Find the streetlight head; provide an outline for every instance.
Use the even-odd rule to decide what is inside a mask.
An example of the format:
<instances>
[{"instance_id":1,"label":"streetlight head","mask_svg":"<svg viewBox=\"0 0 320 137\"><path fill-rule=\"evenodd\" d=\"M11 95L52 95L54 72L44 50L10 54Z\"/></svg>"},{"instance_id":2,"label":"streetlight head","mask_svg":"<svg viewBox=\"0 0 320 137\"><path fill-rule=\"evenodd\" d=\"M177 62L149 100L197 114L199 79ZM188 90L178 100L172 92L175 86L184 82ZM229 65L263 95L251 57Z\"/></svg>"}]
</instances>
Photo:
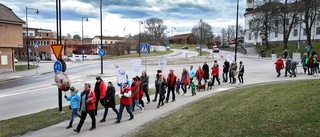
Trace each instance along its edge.
<instances>
[{"instance_id":1,"label":"streetlight head","mask_svg":"<svg viewBox=\"0 0 320 137\"><path fill-rule=\"evenodd\" d=\"M88 18L86 18L86 21L88 21Z\"/></svg>"},{"instance_id":2,"label":"streetlight head","mask_svg":"<svg viewBox=\"0 0 320 137\"><path fill-rule=\"evenodd\" d=\"M36 10L36 14L39 14L39 10L37 8Z\"/></svg>"},{"instance_id":3,"label":"streetlight head","mask_svg":"<svg viewBox=\"0 0 320 137\"><path fill-rule=\"evenodd\" d=\"M139 21L141 25L142 23L143 25L143 21Z\"/></svg>"},{"instance_id":4,"label":"streetlight head","mask_svg":"<svg viewBox=\"0 0 320 137\"><path fill-rule=\"evenodd\" d=\"M200 19L200 22L202 22L202 19Z\"/></svg>"}]
</instances>

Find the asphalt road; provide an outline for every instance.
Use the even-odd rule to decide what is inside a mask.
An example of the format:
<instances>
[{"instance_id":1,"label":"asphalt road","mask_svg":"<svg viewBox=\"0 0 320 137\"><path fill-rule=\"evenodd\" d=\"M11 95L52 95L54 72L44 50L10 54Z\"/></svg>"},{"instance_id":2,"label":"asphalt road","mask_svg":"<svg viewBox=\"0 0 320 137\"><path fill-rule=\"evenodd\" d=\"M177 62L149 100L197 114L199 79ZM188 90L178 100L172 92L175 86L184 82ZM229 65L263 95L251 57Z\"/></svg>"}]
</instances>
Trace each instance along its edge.
<instances>
[{"instance_id":1,"label":"asphalt road","mask_svg":"<svg viewBox=\"0 0 320 137\"><path fill-rule=\"evenodd\" d=\"M48 73L31 77L27 77L9 81L5 81L0 83L0 104L7 104L0 106L0 120L8 119L19 116L37 112L47 109L54 108L58 106L58 97L57 95L58 91L56 86L53 80L54 72L48 72ZM81 91L84 83L90 83L93 87L95 82L95 77L99 75L107 82L110 81L116 83L117 79L113 69L113 64L119 63L121 67L127 70L132 77L137 74L130 73L132 69L131 64L131 59L117 59L111 60L104 61L104 74L100 74L100 63L95 63L72 68L68 68L66 71L70 79L72 85L76 87ZM186 52L190 56L195 56L199 53L193 51L178 50L182 52L176 55L169 54L162 57L165 58L181 58L185 57ZM158 68L157 66L151 66L147 66L148 70L147 72L150 73L150 81L152 81L155 79L155 73ZM68 102L63 99L63 106L68 105ZM155 56L154 58L161 58L161 56ZM151 88L154 84L151 82Z\"/></svg>"}]
</instances>

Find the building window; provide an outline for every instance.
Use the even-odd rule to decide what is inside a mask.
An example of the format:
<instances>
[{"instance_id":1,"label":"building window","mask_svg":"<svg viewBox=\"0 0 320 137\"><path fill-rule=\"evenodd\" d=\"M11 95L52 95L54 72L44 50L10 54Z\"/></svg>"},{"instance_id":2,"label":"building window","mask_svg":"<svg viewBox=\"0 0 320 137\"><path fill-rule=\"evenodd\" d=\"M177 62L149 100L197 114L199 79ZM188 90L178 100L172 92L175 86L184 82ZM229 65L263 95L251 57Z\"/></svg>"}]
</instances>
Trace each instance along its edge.
<instances>
[{"instance_id":1,"label":"building window","mask_svg":"<svg viewBox=\"0 0 320 137\"><path fill-rule=\"evenodd\" d=\"M252 26L252 21L249 21L249 27L251 30Z\"/></svg>"},{"instance_id":2,"label":"building window","mask_svg":"<svg viewBox=\"0 0 320 137\"><path fill-rule=\"evenodd\" d=\"M258 34L256 33L255 32L254 39L258 39Z\"/></svg>"},{"instance_id":3,"label":"building window","mask_svg":"<svg viewBox=\"0 0 320 137\"><path fill-rule=\"evenodd\" d=\"M293 36L298 36L298 29L294 29L294 33Z\"/></svg>"},{"instance_id":4,"label":"building window","mask_svg":"<svg viewBox=\"0 0 320 137\"><path fill-rule=\"evenodd\" d=\"M320 35L320 27L316 27L316 35Z\"/></svg>"},{"instance_id":5,"label":"building window","mask_svg":"<svg viewBox=\"0 0 320 137\"><path fill-rule=\"evenodd\" d=\"M29 36L33 36L33 33L29 33Z\"/></svg>"},{"instance_id":6,"label":"building window","mask_svg":"<svg viewBox=\"0 0 320 137\"><path fill-rule=\"evenodd\" d=\"M278 36L278 32L276 30L275 34L275 38L279 37Z\"/></svg>"},{"instance_id":7,"label":"building window","mask_svg":"<svg viewBox=\"0 0 320 137\"><path fill-rule=\"evenodd\" d=\"M306 36L306 29L303 29L303 36Z\"/></svg>"},{"instance_id":8,"label":"building window","mask_svg":"<svg viewBox=\"0 0 320 137\"><path fill-rule=\"evenodd\" d=\"M46 33L46 37L49 37L49 33Z\"/></svg>"},{"instance_id":9,"label":"building window","mask_svg":"<svg viewBox=\"0 0 320 137\"><path fill-rule=\"evenodd\" d=\"M21 55L24 56L25 56L24 52L21 52Z\"/></svg>"},{"instance_id":10,"label":"building window","mask_svg":"<svg viewBox=\"0 0 320 137\"><path fill-rule=\"evenodd\" d=\"M36 52L35 53L34 51L33 56L36 56Z\"/></svg>"},{"instance_id":11,"label":"building window","mask_svg":"<svg viewBox=\"0 0 320 137\"><path fill-rule=\"evenodd\" d=\"M252 37L250 32L249 36L249 40L251 40L251 36Z\"/></svg>"},{"instance_id":12,"label":"building window","mask_svg":"<svg viewBox=\"0 0 320 137\"><path fill-rule=\"evenodd\" d=\"M320 21L320 14L317 14L317 21Z\"/></svg>"},{"instance_id":13,"label":"building window","mask_svg":"<svg viewBox=\"0 0 320 137\"><path fill-rule=\"evenodd\" d=\"M42 37L42 33L39 33L39 37Z\"/></svg>"},{"instance_id":14,"label":"building window","mask_svg":"<svg viewBox=\"0 0 320 137\"><path fill-rule=\"evenodd\" d=\"M285 21L285 25L289 25L289 19L288 17Z\"/></svg>"},{"instance_id":15,"label":"building window","mask_svg":"<svg viewBox=\"0 0 320 137\"><path fill-rule=\"evenodd\" d=\"M1 65L8 65L8 55L2 55L1 58Z\"/></svg>"},{"instance_id":16,"label":"building window","mask_svg":"<svg viewBox=\"0 0 320 137\"><path fill-rule=\"evenodd\" d=\"M23 36L26 36L26 33L23 33Z\"/></svg>"}]
</instances>

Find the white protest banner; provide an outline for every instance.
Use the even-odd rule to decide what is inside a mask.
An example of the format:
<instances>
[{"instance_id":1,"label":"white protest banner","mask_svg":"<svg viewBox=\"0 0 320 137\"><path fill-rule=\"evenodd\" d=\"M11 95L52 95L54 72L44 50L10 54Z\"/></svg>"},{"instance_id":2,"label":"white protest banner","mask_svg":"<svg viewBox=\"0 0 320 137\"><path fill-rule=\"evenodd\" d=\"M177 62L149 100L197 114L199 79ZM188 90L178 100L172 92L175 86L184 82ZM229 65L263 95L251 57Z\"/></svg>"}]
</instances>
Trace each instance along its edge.
<instances>
[{"instance_id":1,"label":"white protest banner","mask_svg":"<svg viewBox=\"0 0 320 137\"><path fill-rule=\"evenodd\" d=\"M302 61L301 60L301 53L293 53L293 55L292 60L298 62Z\"/></svg>"},{"instance_id":2,"label":"white protest banner","mask_svg":"<svg viewBox=\"0 0 320 137\"><path fill-rule=\"evenodd\" d=\"M140 74L142 71L142 63L141 59L133 59L132 62L132 69L135 74L136 76L136 74Z\"/></svg>"},{"instance_id":3,"label":"white protest banner","mask_svg":"<svg viewBox=\"0 0 320 137\"><path fill-rule=\"evenodd\" d=\"M166 66L166 59L159 59L158 62L158 66L160 70L165 70Z\"/></svg>"},{"instance_id":4,"label":"white protest banner","mask_svg":"<svg viewBox=\"0 0 320 137\"><path fill-rule=\"evenodd\" d=\"M234 61L234 57L231 55L227 55L227 61L231 63L232 62Z\"/></svg>"},{"instance_id":5,"label":"white protest banner","mask_svg":"<svg viewBox=\"0 0 320 137\"><path fill-rule=\"evenodd\" d=\"M117 63L115 63L114 66L114 71L117 76L120 68L120 65Z\"/></svg>"},{"instance_id":6,"label":"white protest banner","mask_svg":"<svg viewBox=\"0 0 320 137\"><path fill-rule=\"evenodd\" d=\"M118 81L119 83L123 83L127 81L126 78L126 71L122 69L119 69L118 72L117 77L118 75Z\"/></svg>"},{"instance_id":7,"label":"white protest banner","mask_svg":"<svg viewBox=\"0 0 320 137\"><path fill-rule=\"evenodd\" d=\"M275 61L276 61L277 57L276 59L276 54L271 54L272 60Z\"/></svg>"}]
</instances>

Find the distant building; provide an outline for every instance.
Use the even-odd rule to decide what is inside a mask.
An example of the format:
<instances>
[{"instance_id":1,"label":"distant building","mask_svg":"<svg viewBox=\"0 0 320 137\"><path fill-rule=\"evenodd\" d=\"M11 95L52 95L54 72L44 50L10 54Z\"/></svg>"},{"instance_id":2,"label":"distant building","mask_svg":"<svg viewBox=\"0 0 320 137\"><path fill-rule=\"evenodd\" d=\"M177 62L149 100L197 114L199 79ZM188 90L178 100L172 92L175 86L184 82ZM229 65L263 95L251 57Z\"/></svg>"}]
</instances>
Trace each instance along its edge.
<instances>
[{"instance_id":1,"label":"distant building","mask_svg":"<svg viewBox=\"0 0 320 137\"><path fill-rule=\"evenodd\" d=\"M198 43L198 39L197 36L192 33L186 33L188 34L183 34L175 35L172 37L171 37L168 39L170 44L196 44Z\"/></svg>"},{"instance_id":2,"label":"distant building","mask_svg":"<svg viewBox=\"0 0 320 137\"><path fill-rule=\"evenodd\" d=\"M21 48L23 45L22 25L25 23L23 20L16 16L16 15L11 9L4 5L0 3L0 72L10 71L14 71L15 70L14 57L15 59L14 53L16 49L17 48Z\"/></svg>"},{"instance_id":3,"label":"distant building","mask_svg":"<svg viewBox=\"0 0 320 137\"><path fill-rule=\"evenodd\" d=\"M270 1L262 5L255 8L254 4L254 0L247 0L247 6L246 11L244 15L245 19L245 32L244 41L248 45L262 45L265 41L266 40L265 36L261 33L256 31L254 25L255 24L253 20L254 20L255 16L264 16L263 9L270 7L283 7L284 3ZM307 37L305 27L305 23L302 21L296 24L292 29L289 35L289 37L288 42L295 43L300 40L302 42L307 40ZM278 29L280 30L270 30L267 38L269 43L276 43L283 42L283 38L282 29ZM320 18L320 14L315 14L317 15L315 21L315 22L311 30L311 38L314 40L319 40L320 38L320 23L319 25ZM304 16L301 15L303 14L299 14L297 18L294 20L304 20ZM290 25L288 24L294 19L289 17L286 20L286 25ZM276 28L279 25L280 28L280 23L274 22ZM288 3L288 7L292 6L293 3ZM319 10L315 10L316 13ZM281 12L277 13L281 15ZM290 12L287 14L290 15Z\"/></svg>"},{"instance_id":4,"label":"distant building","mask_svg":"<svg viewBox=\"0 0 320 137\"><path fill-rule=\"evenodd\" d=\"M113 36L103 36L102 40L102 44L115 44L117 42L125 42L125 37ZM92 40L92 44L101 44L101 40L100 38L102 37L98 36L95 36Z\"/></svg>"},{"instance_id":5,"label":"distant building","mask_svg":"<svg viewBox=\"0 0 320 137\"><path fill-rule=\"evenodd\" d=\"M54 54L51 48L51 44L55 44L57 43L56 39L57 40L51 30L46 29L32 28L28 28L28 36L29 47L31 51L29 57L33 57L36 56L40 57L41 60L50 59L51 59L51 55ZM18 50L15 54L18 58L25 60L27 60L27 55L28 53L26 44L25 46L24 44L23 48ZM23 28L23 34L25 43L26 43L27 33L26 35L27 29L27 28ZM38 48L37 49L34 47L37 43L38 44ZM64 49L63 49L61 54L63 55L64 53ZM62 39L62 43L64 43L64 39Z\"/></svg>"}]
</instances>

